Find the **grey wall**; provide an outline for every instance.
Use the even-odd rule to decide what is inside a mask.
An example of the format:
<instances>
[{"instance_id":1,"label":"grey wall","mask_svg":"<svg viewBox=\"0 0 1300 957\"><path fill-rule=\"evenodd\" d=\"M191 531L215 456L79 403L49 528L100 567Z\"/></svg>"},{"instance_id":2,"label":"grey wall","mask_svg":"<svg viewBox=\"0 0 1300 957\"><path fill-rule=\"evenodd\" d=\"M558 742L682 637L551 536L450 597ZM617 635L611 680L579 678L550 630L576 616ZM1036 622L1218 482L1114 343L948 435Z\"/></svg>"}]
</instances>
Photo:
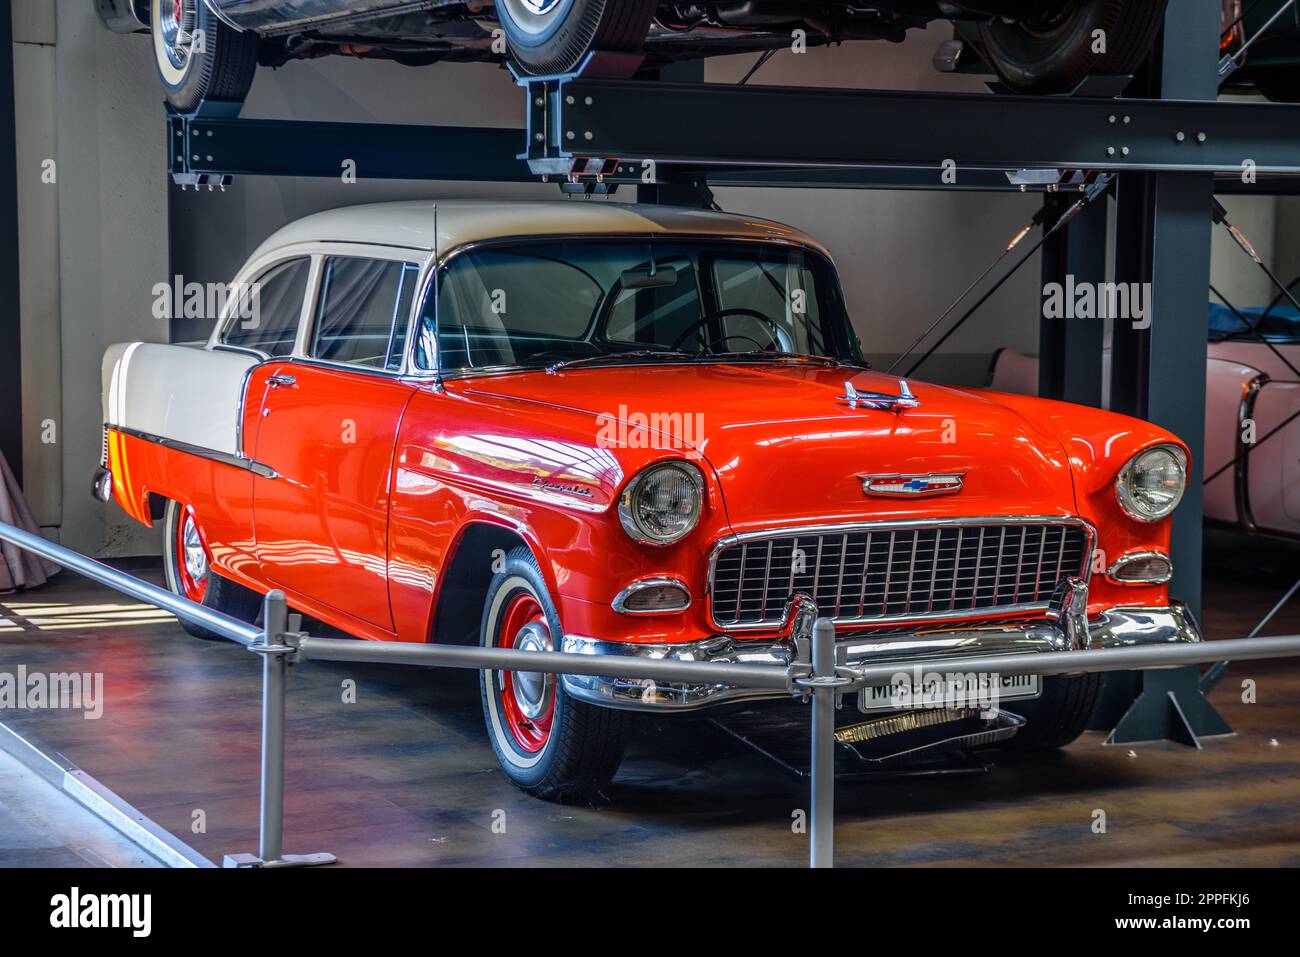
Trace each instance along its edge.
<instances>
[{"instance_id":1,"label":"grey wall","mask_svg":"<svg viewBox=\"0 0 1300 957\"><path fill-rule=\"evenodd\" d=\"M150 289L155 277L165 275L167 256L165 175L160 160L165 141L148 37L118 37L101 28L91 4L80 0L15 0L15 76L18 119L25 444L24 488L48 534L74 548L96 554L131 554L156 548L154 536L113 508L100 505L89 496L88 483L99 457L101 444L100 361L105 347L115 341L164 338L165 326L152 316ZM58 181L49 185L41 180L42 161L53 158Z\"/></svg>"}]
</instances>

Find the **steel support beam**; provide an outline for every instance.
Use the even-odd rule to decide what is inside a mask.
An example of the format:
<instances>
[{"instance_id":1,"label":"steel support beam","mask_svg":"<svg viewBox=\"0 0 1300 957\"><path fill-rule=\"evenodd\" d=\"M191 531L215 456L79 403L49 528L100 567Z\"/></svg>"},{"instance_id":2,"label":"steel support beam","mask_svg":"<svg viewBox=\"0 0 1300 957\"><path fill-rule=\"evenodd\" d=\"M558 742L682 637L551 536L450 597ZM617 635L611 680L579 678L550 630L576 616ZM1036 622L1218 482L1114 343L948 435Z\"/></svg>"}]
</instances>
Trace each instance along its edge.
<instances>
[{"instance_id":1,"label":"steel support beam","mask_svg":"<svg viewBox=\"0 0 1300 957\"><path fill-rule=\"evenodd\" d=\"M221 176L263 175L341 178L350 166L358 179L407 179L457 181L537 182L526 165L516 157L523 136L518 129L397 125L242 119L235 117L192 117L168 114L169 170L178 183L199 185L198 176L217 186Z\"/></svg>"},{"instance_id":2,"label":"steel support beam","mask_svg":"<svg viewBox=\"0 0 1300 957\"><path fill-rule=\"evenodd\" d=\"M1040 317L1039 392L1041 396L1096 407L1102 404L1102 361L1105 324L1097 318L1054 318ZM1105 195L1086 206L1065 228L1048 239L1042 250L1042 277L1045 290L1049 284L1058 283L1067 295L1076 284L1089 283L1098 284L1105 281L1108 228L1108 206ZM1047 199L1048 223L1056 222L1076 198L1055 194Z\"/></svg>"},{"instance_id":3,"label":"steel support beam","mask_svg":"<svg viewBox=\"0 0 1300 957\"><path fill-rule=\"evenodd\" d=\"M1114 327L1111 408L1147 419L1172 431L1188 444L1191 455L1186 494L1173 520L1171 556L1176 571L1170 591L1199 615L1201 602L1204 448L1207 350L1206 311L1210 273L1212 177L1196 173L1165 171L1121 174L1117 190L1116 281L1150 285L1149 315L1138 323L1116 320ZM1202 734L1224 733L1228 728L1198 691L1198 668L1187 668L1171 674L1113 675L1092 726L1112 729L1110 739L1114 744L1170 737L1193 743ZM1212 100L1217 94L1217 76L1204 68L1217 49L1219 10L1198 0L1171 0L1163 40L1144 78L1145 93L1191 102L1196 99Z\"/></svg>"},{"instance_id":4,"label":"steel support beam","mask_svg":"<svg viewBox=\"0 0 1300 957\"><path fill-rule=\"evenodd\" d=\"M1261 173L1300 172L1300 106L1170 99L1110 99L879 91L558 78L529 83L529 159L535 172L568 175L577 160L601 159L742 169L769 166L815 168L874 167L923 170L942 188L939 173L946 159L962 169L1084 169L1199 172L1238 171L1251 158ZM1177 24L1178 42L1186 38L1185 24Z\"/></svg>"},{"instance_id":5,"label":"steel support beam","mask_svg":"<svg viewBox=\"0 0 1300 957\"><path fill-rule=\"evenodd\" d=\"M19 251L14 82L11 1L0 0L0 301L6 305L0 312L0 449L21 485L23 476L22 447L23 443L22 387L20 335L21 313L19 307Z\"/></svg>"}]
</instances>

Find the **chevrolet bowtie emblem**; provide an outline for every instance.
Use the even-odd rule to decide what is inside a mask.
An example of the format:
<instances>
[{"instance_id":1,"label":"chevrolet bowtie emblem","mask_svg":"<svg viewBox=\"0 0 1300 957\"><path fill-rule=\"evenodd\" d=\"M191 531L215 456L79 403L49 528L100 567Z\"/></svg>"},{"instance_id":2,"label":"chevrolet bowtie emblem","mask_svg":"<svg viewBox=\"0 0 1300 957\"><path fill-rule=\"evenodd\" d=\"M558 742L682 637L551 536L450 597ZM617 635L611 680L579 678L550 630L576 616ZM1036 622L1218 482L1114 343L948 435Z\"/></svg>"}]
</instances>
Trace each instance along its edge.
<instances>
[{"instance_id":1,"label":"chevrolet bowtie emblem","mask_svg":"<svg viewBox=\"0 0 1300 957\"><path fill-rule=\"evenodd\" d=\"M899 379L900 394L896 396L872 391L858 391L849 380L844 383L845 394L838 399L847 402L851 409L864 408L889 411L900 411L919 408L921 403L914 395L905 379Z\"/></svg>"},{"instance_id":2,"label":"chevrolet bowtie emblem","mask_svg":"<svg viewBox=\"0 0 1300 957\"><path fill-rule=\"evenodd\" d=\"M885 475L859 475L864 493L869 496L912 496L917 497L956 493L962 490L964 483L964 473L937 473L918 475L891 474Z\"/></svg>"}]
</instances>

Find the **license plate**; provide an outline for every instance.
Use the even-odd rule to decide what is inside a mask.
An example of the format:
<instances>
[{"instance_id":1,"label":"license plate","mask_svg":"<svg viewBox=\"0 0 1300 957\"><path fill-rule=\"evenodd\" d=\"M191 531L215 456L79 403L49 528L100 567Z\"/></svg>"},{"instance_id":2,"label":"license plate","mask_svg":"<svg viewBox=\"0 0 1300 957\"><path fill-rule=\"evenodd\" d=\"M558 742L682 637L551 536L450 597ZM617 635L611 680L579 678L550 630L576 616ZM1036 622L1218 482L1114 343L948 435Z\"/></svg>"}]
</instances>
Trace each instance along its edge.
<instances>
[{"instance_id":1,"label":"license plate","mask_svg":"<svg viewBox=\"0 0 1300 957\"><path fill-rule=\"evenodd\" d=\"M984 708L995 698L997 702L1038 697L1041 692L1041 677L1036 675L992 675L984 673L950 674L935 671L932 676L940 680L922 680L919 675L907 674L894 684L866 687L859 693L859 710L865 712L908 710L914 708L932 708L947 707Z\"/></svg>"}]
</instances>

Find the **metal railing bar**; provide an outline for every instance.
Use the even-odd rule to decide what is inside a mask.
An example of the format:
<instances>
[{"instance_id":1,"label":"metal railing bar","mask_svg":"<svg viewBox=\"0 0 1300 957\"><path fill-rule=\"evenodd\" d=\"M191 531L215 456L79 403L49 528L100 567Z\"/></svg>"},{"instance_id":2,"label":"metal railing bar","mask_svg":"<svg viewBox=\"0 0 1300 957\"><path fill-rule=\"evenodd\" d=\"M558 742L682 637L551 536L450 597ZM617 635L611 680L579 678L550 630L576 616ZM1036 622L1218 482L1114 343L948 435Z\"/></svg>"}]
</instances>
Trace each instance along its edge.
<instances>
[{"instance_id":1,"label":"metal railing bar","mask_svg":"<svg viewBox=\"0 0 1300 957\"><path fill-rule=\"evenodd\" d=\"M1156 644L1057 652L980 655L887 663L843 669L846 673L851 671L859 683L886 685L893 676L906 669L919 667L923 673L975 672L1004 675L1053 675L1169 667L1214 662L1226 657L1235 660L1265 659L1300 656L1300 635L1219 640L1182 644Z\"/></svg>"},{"instance_id":2,"label":"metal railing bar","mask_svg":"<svg viewBox=\"0 0 1300 957\"><path fill-rule=\"evenodd\" d=\"M304 659L364 663L386 663L474 669L511 670L590 676L642 678L737 685L757 689L786 690L788 686L788 668L778 665L683 661L625 656L602 656L557 652L539 652L505 648L486 648L478 646L306 637L298 640L297 647Z\"/></svg>"},{"instance_id":3,"label":"metal railing bar","mask_svg":"<svg viewBox=\"0 0 1300 957\"><path fill-rule=\"evenodd\" d=\"M40 555L61 566L139 600L169 612L180 618L203 627L246 647L262 639L262 629L191 601L166 590L7 523L0 522L0 539Z\"/></svg>"}]
</instances>

